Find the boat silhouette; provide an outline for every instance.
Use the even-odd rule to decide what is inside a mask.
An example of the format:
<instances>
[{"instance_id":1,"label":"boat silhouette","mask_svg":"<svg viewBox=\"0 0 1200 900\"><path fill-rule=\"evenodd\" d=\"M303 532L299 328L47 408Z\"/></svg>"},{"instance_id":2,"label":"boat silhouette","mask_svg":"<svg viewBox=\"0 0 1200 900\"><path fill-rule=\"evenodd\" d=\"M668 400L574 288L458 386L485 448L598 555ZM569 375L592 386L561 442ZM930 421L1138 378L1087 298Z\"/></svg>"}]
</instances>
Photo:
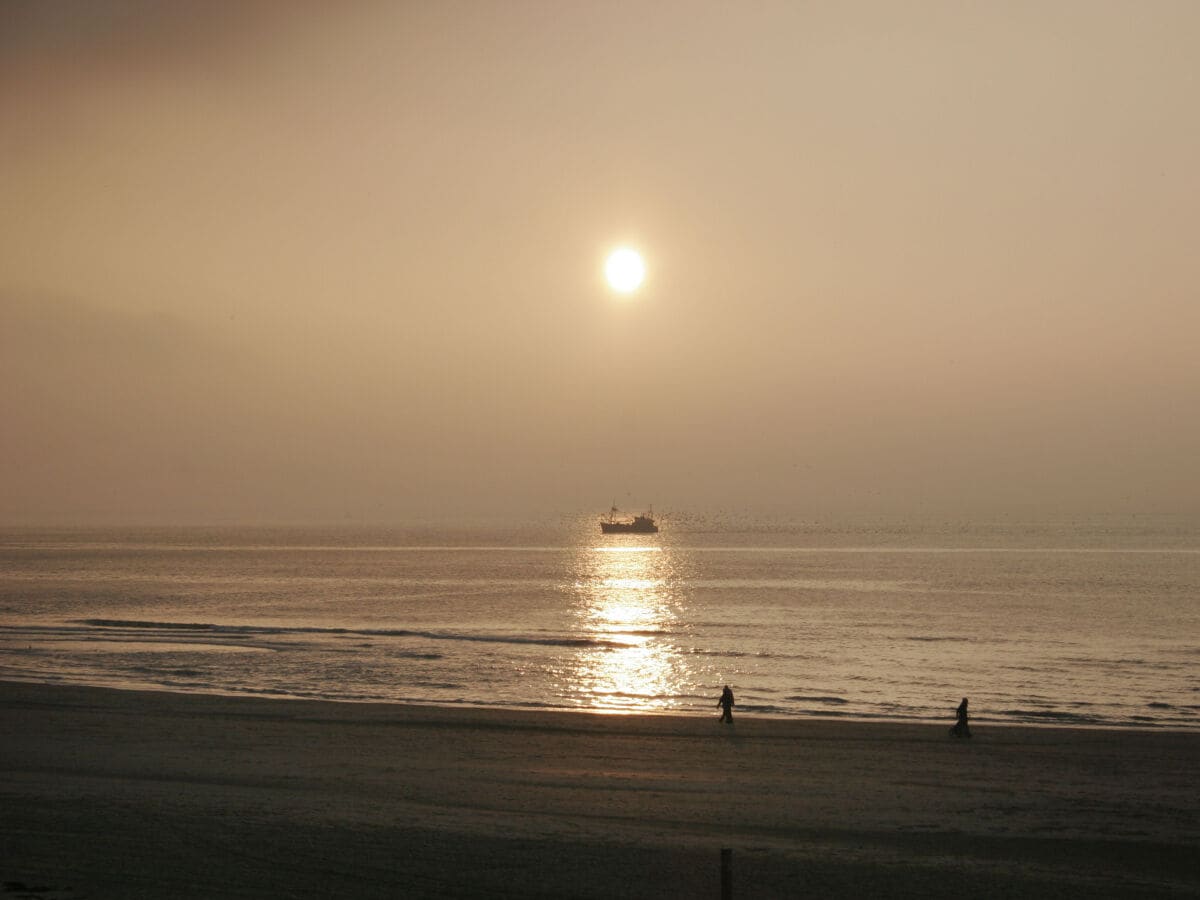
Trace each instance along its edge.
<instances>
[{"instance_id":1,"label":"boat silhouette","mask_svg":"<svg viewBox=\"0 0 1200 900\"><path fill-rule=\"evenodd\" d=\"M614 505L611 509L607 519L600 519L600 526L602 533L656 533L660 530L653 517L652 509L644 514L635 516L631 519L617 519L619 509Z\"/></svg>"}]
</instances>

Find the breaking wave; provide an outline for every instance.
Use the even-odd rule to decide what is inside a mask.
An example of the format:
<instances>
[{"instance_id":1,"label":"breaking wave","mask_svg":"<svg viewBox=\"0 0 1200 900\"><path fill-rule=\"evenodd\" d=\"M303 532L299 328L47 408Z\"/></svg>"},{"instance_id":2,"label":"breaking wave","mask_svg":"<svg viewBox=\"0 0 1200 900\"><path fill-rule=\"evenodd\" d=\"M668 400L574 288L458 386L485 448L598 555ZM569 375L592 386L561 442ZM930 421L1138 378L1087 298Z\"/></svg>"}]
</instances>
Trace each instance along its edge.
<instances>
[{"instance_id":1,"label":"breaking wave","mask_svg":"<svg viewBox=\"0 0 1200 900\"><path fill-rule=\"evenodd\" d=\"M229 636L252 636L323 635L395 638L419 638L430 640L548 646L605 648L618 649L627 646L620 642L594 638L441 631L409 629L386 629L296 626L226 625L214 623L188 623L111 619L82 619L74 622L95 628L132 630L143 633L164 632L169 634L181 632Z\"/></svg>"}]
</instances>

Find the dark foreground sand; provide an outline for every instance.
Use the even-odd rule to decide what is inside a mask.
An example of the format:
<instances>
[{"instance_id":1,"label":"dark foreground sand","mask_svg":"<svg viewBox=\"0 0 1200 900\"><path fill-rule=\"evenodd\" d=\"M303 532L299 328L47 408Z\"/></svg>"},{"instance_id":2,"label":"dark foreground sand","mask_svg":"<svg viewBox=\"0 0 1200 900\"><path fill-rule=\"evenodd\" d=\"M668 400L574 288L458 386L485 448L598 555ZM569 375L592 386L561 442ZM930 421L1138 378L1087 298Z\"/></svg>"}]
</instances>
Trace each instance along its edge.
<instances>
[{"instance_id":1,"label":"dark foreground sand","mask_svg":"<svg viewBox=\"0 0 1200 900\"><path fill-rule=\"evenodd\" d=\"M979 727L973 742L952 742L942 725L739 719L733 727L719 725L715 715L632 717L263 700L0 683L0 874L7 896L76 898L199 897L721 897L720 848L732 848L734 897L921 896L1200 896L1200 734Z\"/></svg>"}]
</instances>

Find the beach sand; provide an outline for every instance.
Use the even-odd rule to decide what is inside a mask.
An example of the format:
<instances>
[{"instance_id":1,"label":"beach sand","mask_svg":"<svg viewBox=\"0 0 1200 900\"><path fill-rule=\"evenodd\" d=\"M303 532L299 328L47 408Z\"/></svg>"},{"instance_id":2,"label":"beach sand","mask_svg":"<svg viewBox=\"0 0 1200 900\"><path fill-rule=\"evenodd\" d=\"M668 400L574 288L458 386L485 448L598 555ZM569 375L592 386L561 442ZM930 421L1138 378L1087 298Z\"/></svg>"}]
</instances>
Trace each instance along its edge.
<instances>
[{"instance_id":1,"label":"beach sand","mask_svg":"<svg viewBox=\"0 0 1200 900\"><path fill-rule=\"evenodd\" d=\"M732 727L718 724L716 710L668 716L629 716L238 698L0 682L0 879L9 895L50 898L229 897L721 897L721 848L731 848L733 897L922 896L1200 896L1200 733L977 726L973 741L950 740L948 725L763 719L741 713Z\"/></svg>"}]
</instances>

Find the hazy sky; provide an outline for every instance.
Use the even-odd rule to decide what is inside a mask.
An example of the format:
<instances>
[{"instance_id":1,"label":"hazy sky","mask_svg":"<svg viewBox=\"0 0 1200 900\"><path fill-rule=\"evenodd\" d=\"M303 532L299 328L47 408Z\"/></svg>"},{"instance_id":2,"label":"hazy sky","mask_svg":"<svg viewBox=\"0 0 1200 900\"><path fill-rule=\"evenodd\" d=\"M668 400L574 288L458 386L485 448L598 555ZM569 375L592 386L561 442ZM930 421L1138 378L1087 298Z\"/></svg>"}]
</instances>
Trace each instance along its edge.
<instances>
[{"instance_id":1,"label":"hazy sky","mask_svg":"<svg viewBox=\"0 0 1200 900\"><path fill-rule=\"evenodd\" d=\"M727 511L811 519L856 515L973 517L1200 511L1200 2L1049 2L473 3L4 2L0 16L0 523L394 521L441 516L556 516L618 504L706 514ZM602 281L604 254L621 242L642 250L649 277L632 299L618 298Z\"/></svg>"}]
</instances>

